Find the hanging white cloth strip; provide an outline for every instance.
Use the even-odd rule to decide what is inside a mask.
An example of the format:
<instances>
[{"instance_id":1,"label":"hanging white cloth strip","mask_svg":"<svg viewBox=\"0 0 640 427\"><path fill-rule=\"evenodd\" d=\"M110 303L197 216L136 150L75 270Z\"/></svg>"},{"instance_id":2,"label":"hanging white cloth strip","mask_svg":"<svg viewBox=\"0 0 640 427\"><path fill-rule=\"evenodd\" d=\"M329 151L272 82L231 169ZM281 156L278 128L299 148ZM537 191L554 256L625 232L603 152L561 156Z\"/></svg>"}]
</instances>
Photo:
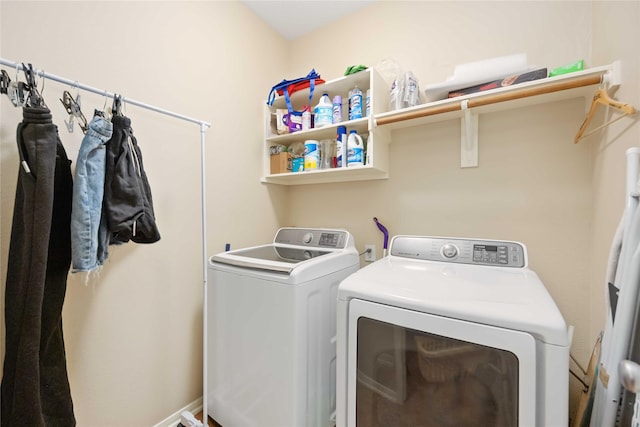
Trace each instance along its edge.
<instances>
[{"instance_id":1,"label":"hanging white cloth strip","mask_svg":"<svg viewBox=\"0 0 640 427\"><path fill-rule=\"evenodd\" d=\"M121 97L122 102L169 116L185 121L200 125L201 143L201 187L202 253L203 294L203 413L203 419L207 420L207 362L207 308L206 304L207 298L207 280L206 209L205 151L205 143L206 141L205 132L212 125L205 121L193 118L158 107L128 98ZM58 76L41 70L34 69L34 73L39 77L51 80L106 97L113 98L116 94L81 83L77 81ZM18 71L23 69L22 64L0 58L0 64Z\"/></svg>"}]
</instances>

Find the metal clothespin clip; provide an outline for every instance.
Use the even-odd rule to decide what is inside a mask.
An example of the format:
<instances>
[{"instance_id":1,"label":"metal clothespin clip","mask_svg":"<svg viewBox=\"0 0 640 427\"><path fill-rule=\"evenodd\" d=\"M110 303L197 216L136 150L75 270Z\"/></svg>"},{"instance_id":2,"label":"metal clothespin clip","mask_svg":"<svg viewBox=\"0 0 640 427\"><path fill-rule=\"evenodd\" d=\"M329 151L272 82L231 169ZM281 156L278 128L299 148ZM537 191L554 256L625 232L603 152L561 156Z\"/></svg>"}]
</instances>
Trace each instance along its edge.
<instances>
[{"instance_id":1,"label":"metal clothespin clip","mask_svg":"<svg viewBox=\"0 0 640 427\"><path fill-rule=\"evenodd\" d=\"M7 94L14 107L26 107L28 99L26 95L30 88L23 82L11 81L7 88Z\"/></svg>"},{"instance_id":2,"label":"metal clothespin clip","mask_svg":"<svg viewBox=\"0 0 640 427\"><path fill-rule=\"evenodd\" d=\"M78 118L78 123L83 132L86 133L87 129L87 123L86 119L81 110L80 103L79 104L80 98L79 94L75 100L69 91L64 91L63 96L60 100L69 115L69 121L65 120L65 124L67 128L68 132L73 133L73 127L74 119Z\"/></svg>"},{"instance_id":3,"label":"metal clothespin clip","mask_svg":"<svg viewBox=\"0 0 640 427\"><path fill-rule=\"evenodd\" d=\"M16 107L24 106L25 102L23 91L23 83L19 81L19 73L20 69L19 66L16 66L16 76L14 81L11 81L11 79L8 79L7 90L7 94L13 106Z\"/></svg>"},{"instance_id":4,"label":"metal clothespin clip","mask_svg":"<svg viewBox=\"0 0 640 427\"><path fill-rule=\"evenodd\" d=\"M112 116L118 116L122 115L121 109L122 107L122 96L118 94L114 94L112 108Z\"/></svg>"},{"instance_id":5,"label":"metal clothespin clip","mask_svg":"<svg viewBox=\"0 0 640 427\"><path fill-rule=\"evenodd\" d=\"M22 65L22 69L25 75L27 81L26 86L28 88L29 94L27 98L28 103L33 107L38 106L46 106L42 97L38 91L36 82L35 77L35 71L30 63L26 67L24 63Z\"/></svg>"},{"instance_id":6,"label":"metal clothespin clip","mask_svg":"<svg viewBox=\"0 0 640 427\"><path fill-rule=\"evenodd\" d=\"M8 74L5 70L0 70L0 94L8 94L8 87L11 81L11 80Z\"/></svg>"}]
</instances>

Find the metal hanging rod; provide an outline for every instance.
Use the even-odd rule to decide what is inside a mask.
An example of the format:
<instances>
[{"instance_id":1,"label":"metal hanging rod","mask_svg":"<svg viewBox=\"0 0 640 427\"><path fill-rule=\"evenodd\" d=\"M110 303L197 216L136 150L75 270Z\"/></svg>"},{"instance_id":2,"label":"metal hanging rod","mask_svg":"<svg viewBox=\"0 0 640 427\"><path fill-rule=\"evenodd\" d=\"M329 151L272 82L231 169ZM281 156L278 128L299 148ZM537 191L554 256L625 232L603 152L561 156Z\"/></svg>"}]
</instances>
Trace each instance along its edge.
<instances>
[{"instance_id":1,"label":"metal hanging rod","mask_svg":"<svg viewBox=\"0 0 640 427\"><path fill-rule=\"evenodd\" d=\"M39 76L45 78L90 92L110 98L114 97L117 94L80 83L76 81L62 77L40 70L35 69L34 73ZM180 114L158 107L128 98L123 97L122 96L122 101L130 105L134 105L146 109L186 121L198 124L207 128L211 126L211 124L207 122ZM23 69L22 64L0 58L0 64L15 69L19 71Z\"/></svg>"},{"instance_id":2,"label":"metal hanging rod","mask_svg":"<svg viewBox=\"0 0 640 427\"><path fill-rule=\"evenodd\" d=\"M207 307L207 269L208 261L207 256L208 252L207 248L206 203L206 192L205 161L206 157L205 148L206 139L205 134L206 130L211 127L210 123L154 106L131 99L122 97L123 102L189 122L200 125L201 155L201 207L202 253L203 295L203 408L203 419L208 419L207 407L208 397L208 381L207 362L208 358L207 341L208 308ZM36 75L81 89L90 92L112 98L116 94L96 88L40 70L33 70ZM0 58L0 65L13 68L19 71L23 69L22 64Z\"/></svg>"}]
</instances>

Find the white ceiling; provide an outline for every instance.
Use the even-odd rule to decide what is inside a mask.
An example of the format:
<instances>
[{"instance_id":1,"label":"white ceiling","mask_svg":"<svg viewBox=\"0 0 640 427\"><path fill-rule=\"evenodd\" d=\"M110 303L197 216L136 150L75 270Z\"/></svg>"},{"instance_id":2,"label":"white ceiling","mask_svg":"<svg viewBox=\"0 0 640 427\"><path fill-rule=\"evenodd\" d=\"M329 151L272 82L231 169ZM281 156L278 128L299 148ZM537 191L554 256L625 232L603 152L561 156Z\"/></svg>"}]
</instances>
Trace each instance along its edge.
<instances>
[{"instance_id":1,"label":"white ceiling","mask_svg":"<svg viewBox=\"0 0 640 427\"><path fill-rule=\"evenodd\" d=\"M248 0L241 1L251 9L266 22L288 40L292 40L350 14L355 11L370 4L376 0Z\"/></svg>"}]
</instances>

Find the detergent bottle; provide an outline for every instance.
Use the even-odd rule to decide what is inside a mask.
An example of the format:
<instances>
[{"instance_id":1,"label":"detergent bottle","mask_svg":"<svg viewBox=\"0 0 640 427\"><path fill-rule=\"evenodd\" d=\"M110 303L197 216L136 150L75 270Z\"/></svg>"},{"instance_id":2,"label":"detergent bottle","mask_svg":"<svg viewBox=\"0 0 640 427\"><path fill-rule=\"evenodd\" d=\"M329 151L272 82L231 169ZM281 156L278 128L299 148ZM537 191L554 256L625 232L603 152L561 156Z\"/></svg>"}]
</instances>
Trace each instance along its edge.
<instances>
[{"instance_id":1,"label":"detergent bottle","mask_svg":"<svg viewBox=\"0 0 640 427\"><path fill-rule=\"evenodd\" d=\"M359 166L363 166L363 141L360 135L358 135L356 130L351 130L347 140L347 167Z\"/></svg>"},{"instance_id":2,"label":"detergent bottle","mask_svg":"<svg viewBox=\"0 0 640 427\"><path fill-rule=\"evenodd\" d=\"M333 105L327 93L325 92L320 99L319 102L315 108L315 114L314 127L318 128L330 125L333 123Z\"/></svg>"}]
</instances>

